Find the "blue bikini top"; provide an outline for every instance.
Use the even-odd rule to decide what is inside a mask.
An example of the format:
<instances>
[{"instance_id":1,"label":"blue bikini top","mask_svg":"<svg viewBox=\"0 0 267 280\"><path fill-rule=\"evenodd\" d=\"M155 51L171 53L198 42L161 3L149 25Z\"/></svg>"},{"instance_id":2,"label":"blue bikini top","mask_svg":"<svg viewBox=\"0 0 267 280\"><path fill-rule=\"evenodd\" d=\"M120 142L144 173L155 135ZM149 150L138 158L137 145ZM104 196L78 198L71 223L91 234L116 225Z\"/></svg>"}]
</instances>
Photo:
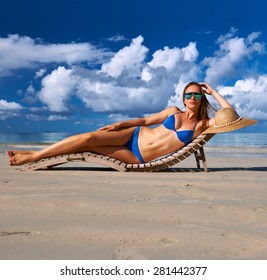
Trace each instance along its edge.
<instances>
[{"instance_id":1,"label":"blue bikini top","mask_svg":"<svg viewBox=\"0 0 267 280\"><path fill-rule=\"evenodd\" d=\"M175 128L175 115L181 113L179 112L174 114L173 114L168 117L164 122L163 124L166 129L172 130L176 132L178 140L182 142L186 145L192 141L194 133L195 129L197 125L198 121L197 120L194 129L194 130L184 130L176 131Z\"/></svg>"}]
</instances>

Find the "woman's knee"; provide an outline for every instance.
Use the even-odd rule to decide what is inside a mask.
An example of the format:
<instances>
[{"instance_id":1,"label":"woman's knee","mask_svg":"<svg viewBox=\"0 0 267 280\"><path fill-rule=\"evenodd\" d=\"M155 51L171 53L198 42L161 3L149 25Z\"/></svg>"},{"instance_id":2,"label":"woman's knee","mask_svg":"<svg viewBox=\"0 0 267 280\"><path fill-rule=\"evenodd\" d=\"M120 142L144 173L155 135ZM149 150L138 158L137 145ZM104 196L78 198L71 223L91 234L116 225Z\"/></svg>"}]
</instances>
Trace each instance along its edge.
<instances>
[{"instance_id":1,"label":"woman's knee","mask_svg":"<svg viewBox=\"0 0 267 280\"><path fill-rule=\"evenodd\" d=\"M75 142L81 146L87 146L92 144L95 140L94 140L95 138L93 134L91 133L86 133L82 134L79 134L71 136L69 138L70 141Z\"/></svg>"},{"instance_id":2,"label":"woman's knee","mask_svg":"<svg viewBox=\"0 0 267 280\"><path fill-rule=\"evenodd\" d=\"M94 132L89 132L87 133L81 134L80 137L81 142L87 146L94 146L97 142L97 138Z\"/></svg>"}]
</instances>

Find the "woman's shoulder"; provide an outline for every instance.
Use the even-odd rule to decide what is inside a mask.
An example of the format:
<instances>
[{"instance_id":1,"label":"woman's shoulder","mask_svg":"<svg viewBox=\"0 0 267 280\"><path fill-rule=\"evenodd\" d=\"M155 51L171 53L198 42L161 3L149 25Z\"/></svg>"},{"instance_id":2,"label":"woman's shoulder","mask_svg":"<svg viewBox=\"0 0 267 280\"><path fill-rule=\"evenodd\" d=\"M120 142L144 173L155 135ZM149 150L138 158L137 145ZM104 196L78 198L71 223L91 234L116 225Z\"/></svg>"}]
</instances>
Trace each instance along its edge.
<instances>
[{"instance_id":1,"label":"woman's shoulder","mask_svg":"<svg viewBox=\"0 0 267 280\"><path fill-rule=\"evenodd\" d=\"M182 109L181 111L177 106L172 106L166 109L171 113L169 114L182 113L183 113Z\"/></svg>"}]
</instances>

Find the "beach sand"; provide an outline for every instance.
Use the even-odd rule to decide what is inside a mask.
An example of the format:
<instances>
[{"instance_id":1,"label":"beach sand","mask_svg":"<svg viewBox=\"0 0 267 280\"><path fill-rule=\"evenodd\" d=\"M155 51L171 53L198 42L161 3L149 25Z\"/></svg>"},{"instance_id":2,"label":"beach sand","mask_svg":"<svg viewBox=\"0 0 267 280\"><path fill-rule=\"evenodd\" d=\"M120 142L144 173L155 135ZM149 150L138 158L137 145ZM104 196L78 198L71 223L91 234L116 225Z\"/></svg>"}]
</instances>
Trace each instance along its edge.
<instances>
[{"instance_id":1,"label":"beach sand","mask_svg":"<svg viewBox=\"0 0 267 280\"><path fill-rule=\"evenodd\" d=\"M74 164L61 167L53 171L22 171L18 168L8 166L7 158L1 153L0 163L0 260L27 259L102 259L230 259L267 259L267 157L241 157L207 155L210 173L196 172L193 156L187 159L175 167L166 171L150 173L121 173L105 167L101 167L91 164Z\"/></svg>"}]
</instances>

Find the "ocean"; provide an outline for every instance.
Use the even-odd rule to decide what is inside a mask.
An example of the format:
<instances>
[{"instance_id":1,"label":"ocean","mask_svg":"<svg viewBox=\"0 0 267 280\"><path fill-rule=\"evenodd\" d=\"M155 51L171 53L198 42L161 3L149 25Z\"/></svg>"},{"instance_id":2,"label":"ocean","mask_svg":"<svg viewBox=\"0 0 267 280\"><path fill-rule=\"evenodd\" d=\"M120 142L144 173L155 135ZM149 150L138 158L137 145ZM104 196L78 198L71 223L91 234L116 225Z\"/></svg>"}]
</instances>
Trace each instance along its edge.
<instances>
[{"instance_id":1,"label":"ocean","mask_svg":"<svg viewBox=\"0 0 267 280\"><path fill-rule=\"evenodd\" d=\"M267 156L267 133L251 133L229 132L231 133L216 134L205 146L205 150L210 153L224 153L236 155L243 153L250 155ZM42 133L0 133L0 152L2 152L9 148L14 149L26 149L41 148L50 144L54 143L71 135L71 133L49 132L44 132Z\"/></svg>"},{"instance_id":2,"label":"ocean","mask_svg":"<svg viewBox=\"0 0 267 280\"><path fill-rule=\"evenodd\" d=\"M215 156L222 155L232 156L263 157L267 157L267 133L249 133L232 132L228 133L216 134L205 146L205 150L206 152Z\"/></svg>"}]
</instances>

